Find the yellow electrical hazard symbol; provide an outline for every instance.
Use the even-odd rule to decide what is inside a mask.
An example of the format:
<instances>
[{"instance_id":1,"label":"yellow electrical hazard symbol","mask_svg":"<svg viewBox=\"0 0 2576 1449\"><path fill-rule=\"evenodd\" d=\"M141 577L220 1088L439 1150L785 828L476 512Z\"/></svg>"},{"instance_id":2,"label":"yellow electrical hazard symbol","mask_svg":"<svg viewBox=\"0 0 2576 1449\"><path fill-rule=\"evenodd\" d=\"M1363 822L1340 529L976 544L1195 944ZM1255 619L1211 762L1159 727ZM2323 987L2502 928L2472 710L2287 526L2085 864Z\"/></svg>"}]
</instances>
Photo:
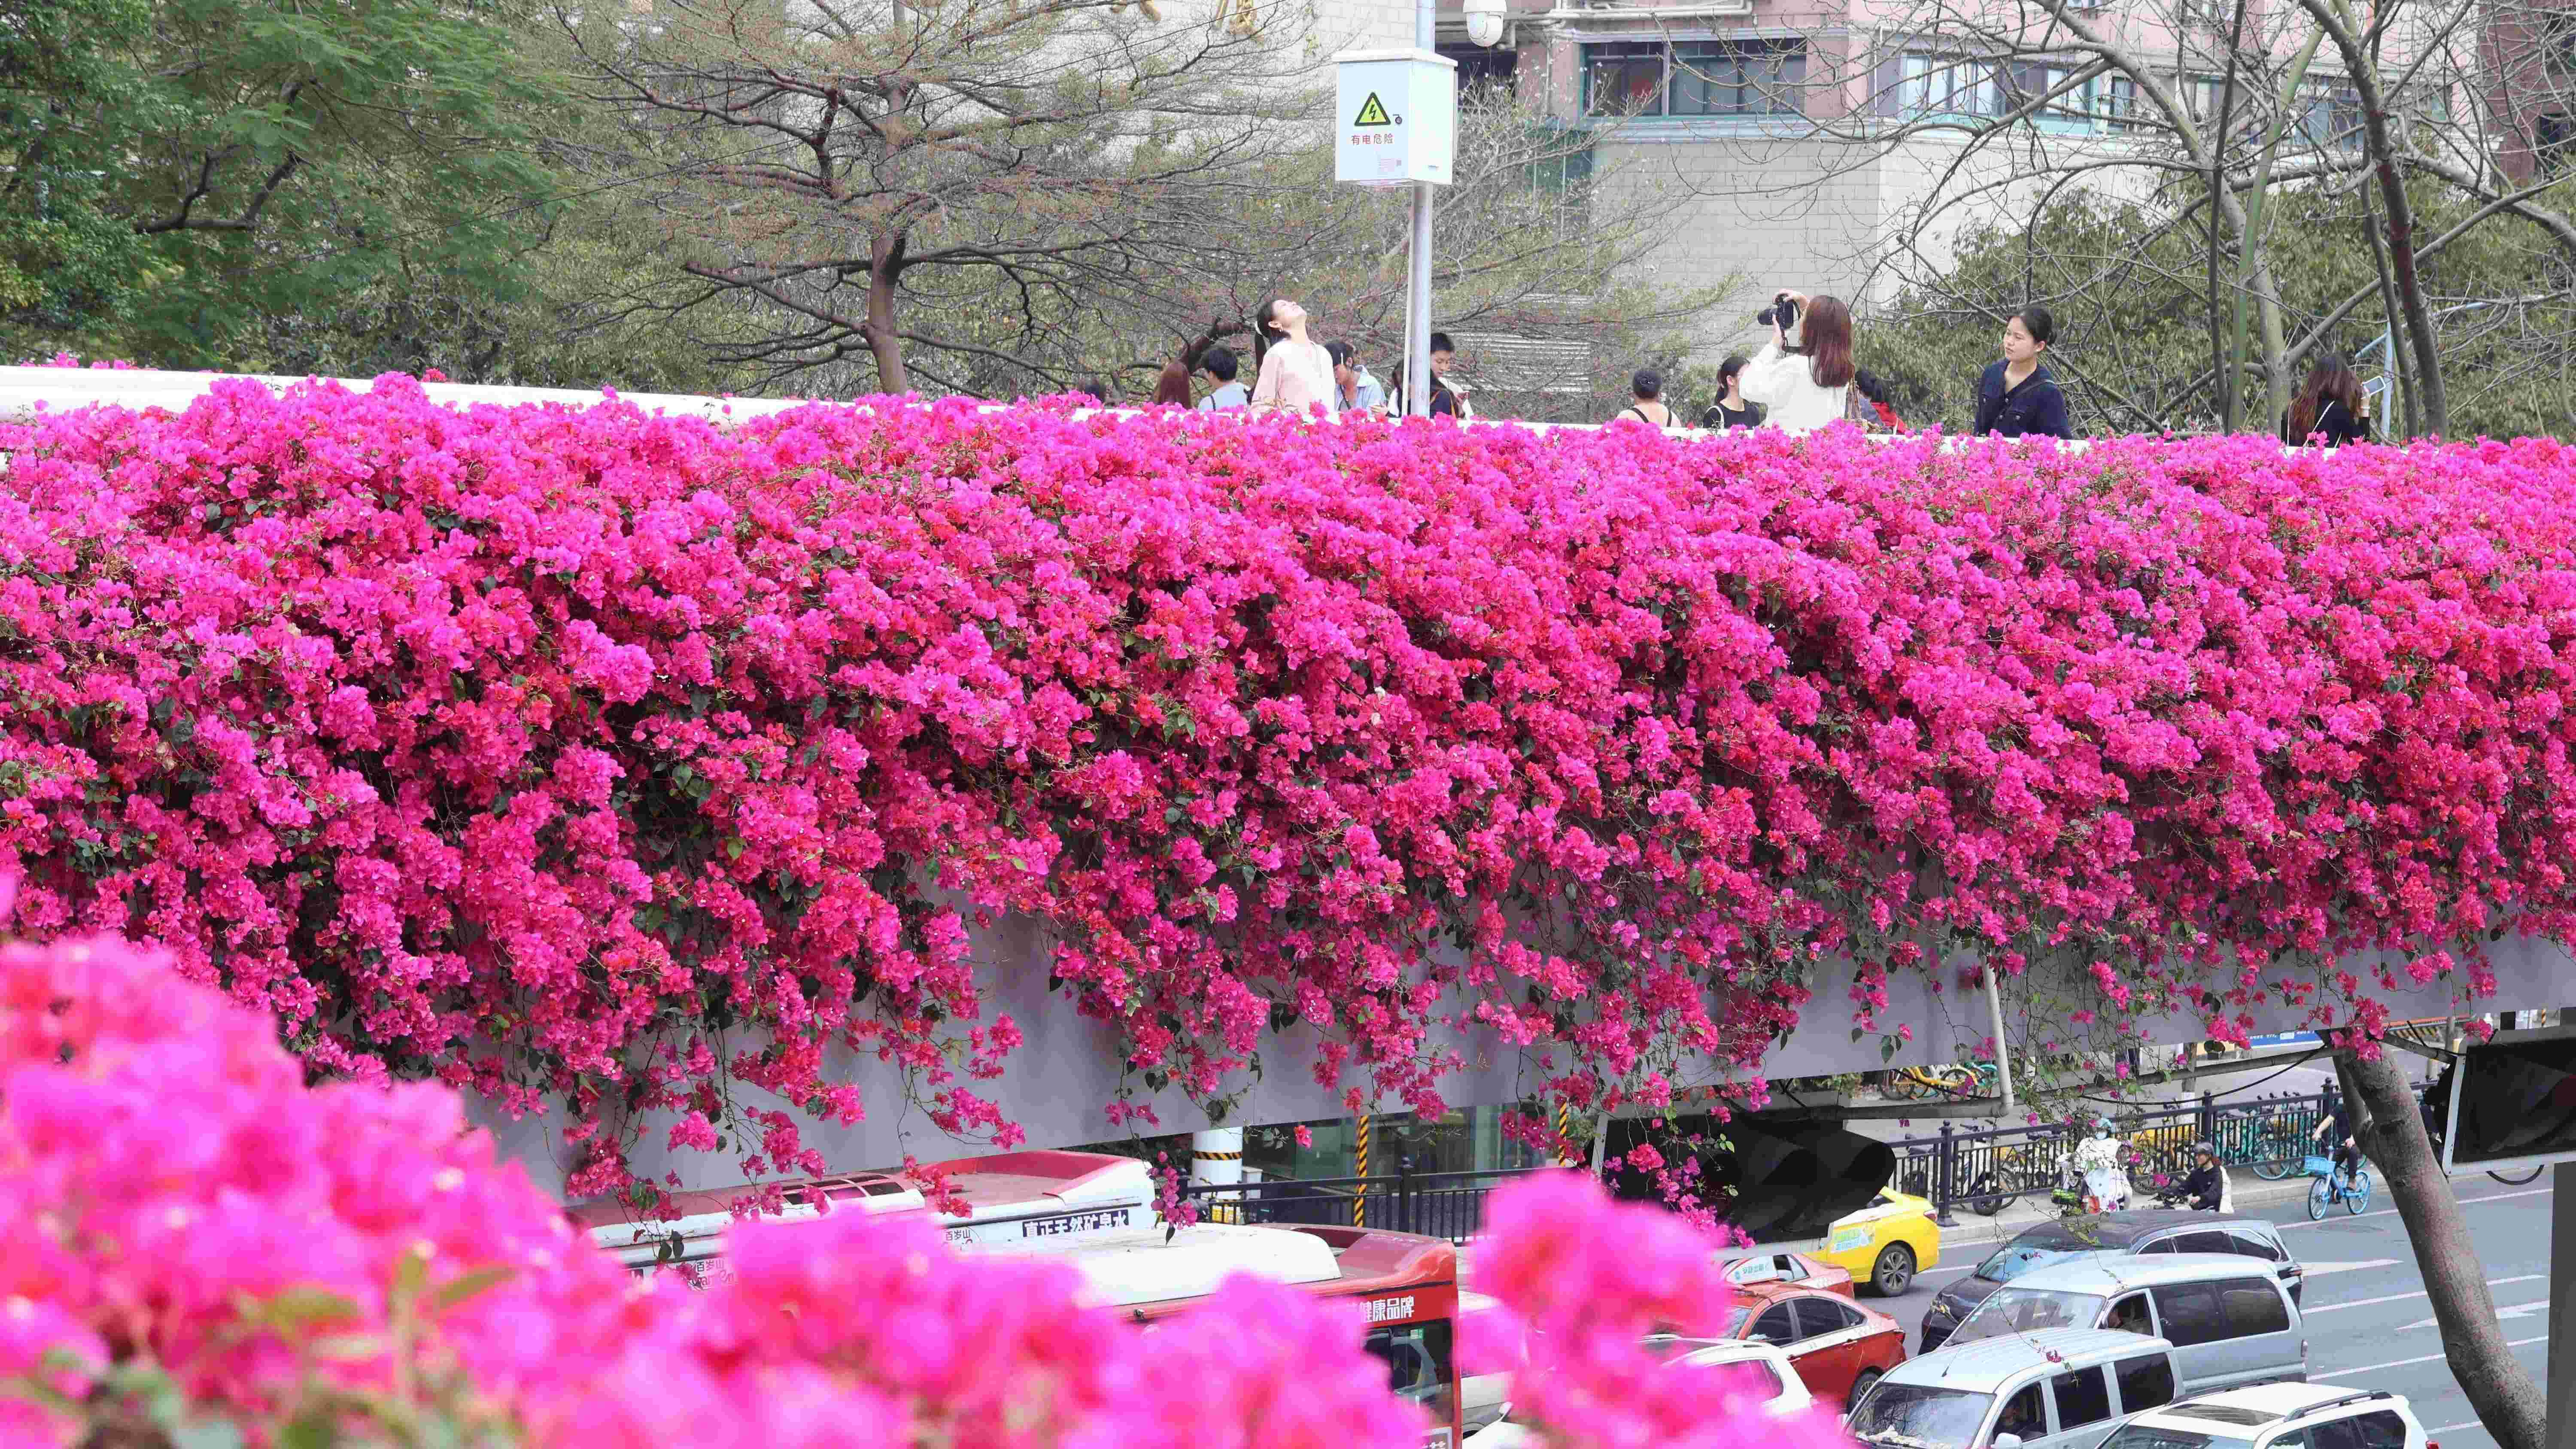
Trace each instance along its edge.
<instances>
[{"instance_id":1,"label":"yellow electrical hazard symbol","mask_svg":"<svg viewBox=\"0 0 2576 1449\"><path fill-rule=\"evenodd\" d=\"M1352 124L1356 127L1378 127L1391 126L1393 122L1377 95L1373 92L1368 95Z\"/></svg>"}]
</instances>

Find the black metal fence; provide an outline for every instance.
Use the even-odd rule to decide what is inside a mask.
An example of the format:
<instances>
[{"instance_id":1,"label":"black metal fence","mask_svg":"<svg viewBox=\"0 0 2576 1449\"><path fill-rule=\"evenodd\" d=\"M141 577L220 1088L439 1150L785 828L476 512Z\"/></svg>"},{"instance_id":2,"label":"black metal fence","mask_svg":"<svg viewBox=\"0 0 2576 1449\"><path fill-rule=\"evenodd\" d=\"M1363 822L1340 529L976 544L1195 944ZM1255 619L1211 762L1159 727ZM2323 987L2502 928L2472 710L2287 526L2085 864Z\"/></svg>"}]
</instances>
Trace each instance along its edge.
<instances>
[{"instance_id":1,"label":"black metal fence","mask_svg":"<svg viewBox=\"0 0 2576 1449\"><path fill-rule=\"evenodd\" d=\"M2330 1104L2323 1094L2303 1096L2286 1095L2222 1104L2208 1100L2123 1113L2114 1118L2113 1133L2133 1148L2132 1185L2141 1200L2190 1173L2195 1143L2208 1140L2223 1165L2272 1179L2296 1174L2311 1150L2314 1131ZM1900 1190L1930 1199L1945 1226L1960 1209L1991 1217L2028 1195L2051 1195L2066 1177L2063 1163L2086 1129L2053 1123L1964 1132L1945 1122L1936 1136L1905 1139L1895 1144L1900 1155L1893 1184Z\"/></svg>"},{"instance_id":2,"label":"black metal fence","mask_svg":"<svg viewBox=\"0 0 2576 1449\"><path fill-rule=\"evenodd\" d=\"M1481 1226L1485 1196L1496 1186L1540 1168L1415 1173L1410 1158L1399 1158L1396 1173L1357 1177L1265 1181L1238 1185L1188 1184L1183 1193L1197 1204L1203 1220L1218 1222L1357 1225L1413 1232L1464 1242ZM2138 1154L2130 1174L2141 1203L2167 1182L2178 1183L2191 1169L2193 1144L2210 1141L2223 1164L2271 1179L2299 1173L2329 1099L2322 1095L2282 1095L2248 1101L2182 1103L2116 1115L2113 1131ZM1896 1140L1897 1162L1891 1186L1929 1199L1944 1226L1961 1210L1992 1217L2026 1196L2046 1197L2058 1188L2078 1132L2060 1122L1963 1132L1945 1122L1937 1134Z\"/></svg>"},{"instance_id":3,"label":"black metal fence","mask_svg":"<svg viewBox=\"0 0 2576 1449\"><path fill-rule=\"evenodd\" d=\"M1419 1233L1463 1243L1481 1227L1485 1197L1497 1186L1540 1168L1476 1171L1412 1172L1409 1158L1399 1158L1397 1173L1358 1177L1265 1181L1239 1185L1189 1184L1184 1195L1196 1202L1203 1220L1215 1222L1354 1225Z\"/></svg>"}]
</instances>

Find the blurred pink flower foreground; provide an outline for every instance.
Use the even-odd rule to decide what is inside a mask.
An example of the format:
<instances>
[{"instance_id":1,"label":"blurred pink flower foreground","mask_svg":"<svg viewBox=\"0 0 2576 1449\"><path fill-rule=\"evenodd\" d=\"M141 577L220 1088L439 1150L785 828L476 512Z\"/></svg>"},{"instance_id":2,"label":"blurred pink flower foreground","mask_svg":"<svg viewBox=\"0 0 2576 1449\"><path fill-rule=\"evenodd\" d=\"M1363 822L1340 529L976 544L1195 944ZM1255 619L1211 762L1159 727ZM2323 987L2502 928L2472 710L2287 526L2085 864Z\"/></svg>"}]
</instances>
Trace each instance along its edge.
<instances>
[{"instance_id":1,"label":"blurred pink flower foreground","mask_svg":"<svg viewBox=\"0 0 2576 1449\"><path fill-rule=\"evenodd\" d=\"M16 1228L0 1265L0 1444L412 1441L423 1424L466 1444L1027 1446L1414 1449L1428 1425L1362 1349L1358 1309L1244 1277L1152 1332L1076 1302L1077 1275L1057 1263L958 1258L929 1221L844 1214L817 1223L739 1227L726 1248L733 1271L706 1292L628 1277L464 1121L457 1098L443 1086L307 1085L268 1019L182 978L158 950L94 939L0 947L0 1220ZM1612 1205L1588 1180L1551 1176L1497 1196L1491 1286L1535 1348L1523 1374L1533 1415L1559 1445L1732 1442L1741 1405L1640 1352L1638 1334L1659 1322L1704 1330L1726 1309L1704 1236L1660 1211Z\"/></svg>"}]
</instances>

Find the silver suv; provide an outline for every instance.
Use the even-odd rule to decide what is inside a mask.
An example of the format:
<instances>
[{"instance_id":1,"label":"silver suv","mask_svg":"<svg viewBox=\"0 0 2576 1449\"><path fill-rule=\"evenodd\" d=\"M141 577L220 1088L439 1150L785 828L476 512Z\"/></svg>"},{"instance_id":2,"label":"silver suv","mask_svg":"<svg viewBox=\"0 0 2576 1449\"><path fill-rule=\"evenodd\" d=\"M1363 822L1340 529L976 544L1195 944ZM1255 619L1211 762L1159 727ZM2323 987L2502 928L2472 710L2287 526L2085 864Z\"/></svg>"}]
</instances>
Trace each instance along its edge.
<instances>
[{"instance_id":1,"label":"silver suv","mask_svg":"<svg viewBox=\"0 0 2576 1449\"><path fill-rule=\"evenodd\" d=\"M1998 1288L2035 1269L2117 1254L2221 1253L2253 1257L2267 1264L2295 1304L2301 1301L2303 1273L2275 1224L2258 1218L2168 1209L2137 1209L2074 1218L2032 1226L1996 1249L1970 1274L1942 1288L1922 1319L1919 1353L1937 1349L1977 1305Z\"/></svg>"},{"instance_id":2,"label":"silver suv","mask_svg":"<svg viewBox=\"0 0 2576 1449\"><path fill-rule=\"evenodd\" d=\"M2100 1449L2428 1449L2427 1434L2404 1397L2383 1391L2358 1390L2329 1385L2280 1383L2248 1387L2186 1400L2132 1417L2105 1441Z\"/></svg>"}]
</instances>

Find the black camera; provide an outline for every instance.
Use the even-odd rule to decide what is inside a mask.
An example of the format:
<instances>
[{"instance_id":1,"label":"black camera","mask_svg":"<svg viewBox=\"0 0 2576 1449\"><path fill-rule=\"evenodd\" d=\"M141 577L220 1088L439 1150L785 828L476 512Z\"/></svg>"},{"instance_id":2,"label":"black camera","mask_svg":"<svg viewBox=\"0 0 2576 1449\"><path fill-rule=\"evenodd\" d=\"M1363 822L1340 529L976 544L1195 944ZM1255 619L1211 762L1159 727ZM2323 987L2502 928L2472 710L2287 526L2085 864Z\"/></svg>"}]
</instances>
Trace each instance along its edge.
<instances>
[{"instance_id":1,"label":"black camera","mask_svg":"<svg viewBox=\"0 0 2576 1449\"><path fill-rule=\"evenodd\" d=\"M1798 314L1797 304L1790 299L1789 293L1784 291L1775 295L1774 304L1755 314L1756 325L1769 326L1776 324L1783 331L1793 330L1796 326Z\"/></svg>"}]
</instances>

